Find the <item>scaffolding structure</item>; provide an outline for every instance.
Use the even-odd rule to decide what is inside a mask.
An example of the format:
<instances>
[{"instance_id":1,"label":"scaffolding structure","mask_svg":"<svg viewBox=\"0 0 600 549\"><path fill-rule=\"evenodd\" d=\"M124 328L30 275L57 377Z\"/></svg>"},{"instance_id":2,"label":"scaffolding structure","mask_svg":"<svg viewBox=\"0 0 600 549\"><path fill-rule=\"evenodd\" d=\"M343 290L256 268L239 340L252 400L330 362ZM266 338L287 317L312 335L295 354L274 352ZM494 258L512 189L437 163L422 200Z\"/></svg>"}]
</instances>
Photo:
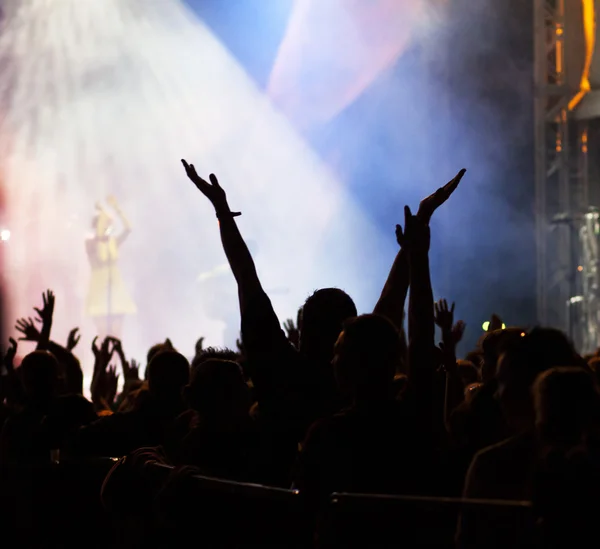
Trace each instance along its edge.
<instances>
[{"instance_id":1,"label":"scaffolding structure","mask_svg":"<svg viewBox=\"0 0 600 549\"><path fill-rule=\"evenodd\" d=\"M588 120L577 115L577 107L587 90L579 85L580 75L575 75L582 65L572 63L574 57L568 49L574 42L569 33L581 32L582 36L577 38L584 43L583 26L571 25L574 13L582 14L582 0L534 0L535 110L535 209L537 256L537 317L540 324L562 329L570 335L578 347L586 352L596 348L600 342L597 313L600 302L600 283L597 257L592 253L597 235L594 231L596 215L590 203L588 157Z\"/></svg>"}]
</instances>

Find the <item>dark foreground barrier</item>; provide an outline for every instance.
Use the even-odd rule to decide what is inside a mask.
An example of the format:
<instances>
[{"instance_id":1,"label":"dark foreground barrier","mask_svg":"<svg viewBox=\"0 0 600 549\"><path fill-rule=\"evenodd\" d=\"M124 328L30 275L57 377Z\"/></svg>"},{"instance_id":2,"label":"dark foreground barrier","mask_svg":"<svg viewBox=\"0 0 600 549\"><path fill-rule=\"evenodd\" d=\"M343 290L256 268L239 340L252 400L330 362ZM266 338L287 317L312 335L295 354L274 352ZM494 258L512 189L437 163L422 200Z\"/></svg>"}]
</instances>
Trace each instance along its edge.
<instances>
[{"instance_id":1,"label":"dark foreground barrier","mask_svg":"<svg viewBox=\"0 0 600 549\"><path fill-rule=\"evenodd\" d=\"M343 494L333 494L327 511L320 521L318 528L318 549L389 548L393 547L412 548L423 547L439 549L448 549L456 547L455 537L459 516L463 516L463 523L468 527L461 533L461 547L504 548L532 547L533 535L533 524L531 504L527 502L472 500L453 498Z\"/></svg>"},{"instance_id":2,"label":"dark foreground barrier","mask_svg":"<svg viewBox=\"0 0 600 549\"><path fill-rule=\"evenodd\" d=\"M100 490L103 480L115 461L109 458L79 462L50 463L37 466L3 466L0 470L0 535L6 547L59 547L66 548L83 546L104 549L112 544L112 533L109 519L100 502Z\"/></svg>"},{"instance_id":3,"label":"dark foreground barrier","mask_svg":"<svg viewBox=\"0 0 600 549\"><path fill-rule=\"evenodd\" d=\"M188 548L192 547L234 549L267 548L304 549L316 543L320 549L362 549L399 547L406 549L421 547L448 549L453 547L458 516L462 513L466 527L461 538L462 548L531 547L533 526L531 505L527 502L506 502L416 497L349 494L334 494L326 511L319 521L315 535L299 492L204 477L191 468L175 468L153 463L130 467L123 461L104 459L80 462L66 462L41 466L4 467L0 469L0 536L6 547L71 549L76 547L145 549Z\"/></svg>"},{"instance_id":4,"label":"dark foreground barrier","mask_svg":"<svg viewBox=\"0 0 600 549\"><path fill-rule=\"evenodd\" d=\"M142 486L146 504L137 500L133 502L136 507L129 512L120 505L123 500L120 494L134 488L130 481L115 473L105 487L103 498L118 524L120 547L168 548L189 547L192 539L194 547L245 548L265 547L296 548L307 546L307 529L303 520L302 499L297 491L222 480L196 475L192 468L175 468L154 464L143 468L142 477L134 479L134 485ZM123 474L128 475L129 471L124 470Z\"/></svg>"}]
</instances>

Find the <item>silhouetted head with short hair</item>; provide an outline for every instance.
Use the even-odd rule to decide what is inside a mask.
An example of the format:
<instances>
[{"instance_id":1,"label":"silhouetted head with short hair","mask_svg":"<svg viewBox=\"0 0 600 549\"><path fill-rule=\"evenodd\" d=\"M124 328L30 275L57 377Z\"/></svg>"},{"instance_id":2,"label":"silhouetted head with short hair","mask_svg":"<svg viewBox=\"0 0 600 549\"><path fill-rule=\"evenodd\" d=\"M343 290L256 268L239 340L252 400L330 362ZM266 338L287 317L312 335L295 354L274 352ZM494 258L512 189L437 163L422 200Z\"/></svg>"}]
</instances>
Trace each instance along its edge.
<instances>
[{"instance_id":1,"label":"silhouetted head with short hair","mask_svg":"<svg viewBox=\"0 0 600 549\"><path fill-rule=\"evenodd\" d=\"M164 341L164 342L153 345L147 352L146 368L145 375L145 379L148 380L148 366L155 355L161 352L168 351L173 351L175 350L169 338Z\"/></svg>"},{"instance_id":2,"label":"silhouetted head with short hair","mask_svg":"<svg viewBox=\"0 0 600 549\"><path fill-rule=\"evenodd\" d=\"M567 448L576 446L583 442L586 436L590 431L598 429L600 414L600 396L592 373L584 368L559 367L551 369L539 375L534 384L533 391L536 415L536 426L543 441L555 447Z\"/></svg>"},{"instance_id":3,"label":"silhouetted head with short hair","mask_svg":"<svg viewBox=\"0 0 600 549\"><path fill-rule=\"evenodd\" d=\"M395 397L393 383L398 363L402 358L403 348L399 333L392 323L383 317L371 314L357 317L345 322L341 333L335 346L335 355L333 363L336 379L340 388L343 393L353 397L355 402L374 401L382 400Z\"/></svg>"},{"instance_id":4,"label":"silhouetted head with short hair","mask_svg":"<svg viewBox=\"0 0 600 549\"><path fill-rule=\"evenodd\" d=\"M528 333L522 331L517 339L513 340L505 347L498 363L497 377L498 383L498 392L507 420L518 428L530 426L533 421L533 404L531 392L532 385L538 375L554 367L581 367L585 365L581 357L577 354L568 338L559 330L547 328L535 328Z\"/></svg>"},{"instance_id":5,"label":"silhouetted head with short hair","mask_svg":"<svg viewBox=\"0 0 600 549\"><path fill-rule=\"evenodd\" d=\"M524 330L520 328L508 328L487 332L481 339L480 344L482 351L481 374L483 382L488 382L493 379L496 374L499 359L506 348L516 341L519 341Z\"/></svg>"},{"instance_id":6,"label":"silhouetted head with short hair","mask_svg":"<svg viewBox=\"0 0 600 549\"><path fill-rule=\"evenodd\" d=\"M151 396L161 401L174 402L182 398L182 391L189 381L190 369L188 360L181 354L173 350L165 350L156 354L149 363L147 369L148 387Z\"/></svg>"},{"instance_id":7,"label":"silhouetted head with short hair","mask_svg":"<svg viewBox=\"0 0 600 549\"><path fill-rule=\"evenodd\" d=\"M240 358L239 354L227 348L208 347L208 348L202 350L196 355L192 361L191 367L192 371L201 364L210 360L220 360L225 361L238 362Z\"/></svg>"},{"instance_id":8,"label":"silhouetted head with short hair","mask_svg":"<svg viewBox=\"0 0 600 549\"><path fill-rule=\"evenodd\" d=\"M348 319L357 316L357 309L351 297L342 290L335 288L318 289L307 299L302 309L300 329L300 351L308 357L329 363L333 357L333 349L338 337L342 331L344 322Z\"/></svg>"},{"instance_id":9,"label":"silhouetted head with short hair","mask_svg":"<svg viewBox=\"0 0 600 549\"><path fill-rule=\"evenodd\" d=\"M36 351L27 355L23 360L19 369L21 381L28 401L34 404L48 404L57 394L59 379L59 365L57 360L51 353L44 351Z\"/></svg>"},{"instance_id":10,"label":"silhouetted head with short hair","mask_svg":"<svg viewBox=\"0 0 600 549\"><path fill-rule=\"evenodd\" d=\"M212 422L235 422L248 419L250 403L249 392L240 367L236 362L216 359L209 359L197 365L193 370L189 384L185 389L185 398L189 407L198 412L203 419Z\"/></svg>"}]
</instances>

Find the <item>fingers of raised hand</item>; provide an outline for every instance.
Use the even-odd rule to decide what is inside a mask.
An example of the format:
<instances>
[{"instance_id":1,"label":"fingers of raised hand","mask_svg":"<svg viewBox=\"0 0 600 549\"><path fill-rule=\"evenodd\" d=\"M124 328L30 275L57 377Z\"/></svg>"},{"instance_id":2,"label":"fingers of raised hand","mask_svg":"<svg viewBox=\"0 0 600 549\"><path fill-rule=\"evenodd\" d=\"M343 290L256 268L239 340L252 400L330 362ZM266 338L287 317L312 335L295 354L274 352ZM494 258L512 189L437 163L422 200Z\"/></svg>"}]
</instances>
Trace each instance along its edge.
<instances>
[{"instance_id":1,"label":"fingers of raised hand","mask_svg":"<svg viewBox=\"0 0 600 549\"><path fill-rule=\"evenodd\" d=\"M458 186L461 180L466 173L466 169L462 168L452 180L451 180L442 188L448 198L454 191Z\"/></svg>"},{"instance_id":2,"label":"fingers of raised hand","mask_svg":"<svg viewBox=\"0 0 600 549\"><path fill-rule=\"evenodd\" d=\"M404 235L402 227L400 225L396 225L395 233L397 242L400 246L403 246L404 242Z\"/></svg>"},{"instance_id":3,"label":"fingers of raised hand","mask_svg":"<svg viewBox=\"0 0 600 549\"><path fill-rule=\"evenodd\" d=\"M210 174L209 177L211 184L220 189L221 188L217 178L214 174Z\"/></svg>"}]
</instances>

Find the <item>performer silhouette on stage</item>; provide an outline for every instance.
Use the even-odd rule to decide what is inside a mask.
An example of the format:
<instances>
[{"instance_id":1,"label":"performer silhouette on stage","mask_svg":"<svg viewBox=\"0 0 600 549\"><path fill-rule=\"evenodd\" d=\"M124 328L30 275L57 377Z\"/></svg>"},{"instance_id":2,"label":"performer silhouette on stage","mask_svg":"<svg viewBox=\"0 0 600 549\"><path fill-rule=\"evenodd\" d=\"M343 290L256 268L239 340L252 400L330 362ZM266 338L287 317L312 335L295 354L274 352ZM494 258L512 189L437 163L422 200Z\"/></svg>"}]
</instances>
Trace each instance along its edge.
<instances>
[{"instance_id":1,"label":"performer silhouette on stage","mask_svg":"<svg viewBox=\"0 0 600 549\"><path fill-rule=\"evenodd\" d=\"M131 226L121 210L115 197L111 196L107 201L117 214L123 226L122 232L116 237L113 233L113 219L98 203L96 207L96 214L93 219L92 226L94 234L86 240L87 253L91 268L91 274L86 305L86 314L94 319L98 336L103 337L109 335L121 338L124 316L136 314L136 306L126 288L118 266L119 248L131 231Z\"/></svg>"}]
</instances>

